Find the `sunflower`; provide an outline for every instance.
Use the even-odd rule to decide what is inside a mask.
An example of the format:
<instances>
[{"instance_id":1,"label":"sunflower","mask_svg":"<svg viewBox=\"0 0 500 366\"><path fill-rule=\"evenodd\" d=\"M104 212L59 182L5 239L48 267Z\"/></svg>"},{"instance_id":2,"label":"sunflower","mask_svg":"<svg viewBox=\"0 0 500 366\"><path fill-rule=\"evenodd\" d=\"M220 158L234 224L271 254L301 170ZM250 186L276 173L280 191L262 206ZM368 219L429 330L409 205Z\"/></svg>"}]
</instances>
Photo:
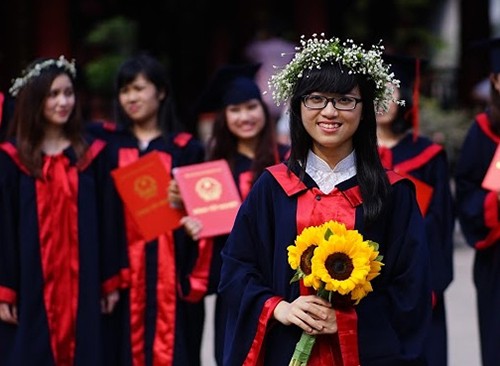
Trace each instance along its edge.
<instances>
[{"instance_id":1,"label":"sunflower","mask_svg":"<svg viewBox=\"0 0 500 366\"><path fill-rule=\"evenodd\" d=\"M324 289L328 291L335 291L345 296L359 284L364 282L370 270L369 258L371 253L362 247L362 241L360 236L354 236L350 235L355 241L348 240L347 236L331 235L328 240L324 240L315 252L312 262L312 270L321 280L324 284Z\"/></svg>"},{"instance_id":2,"label":"sunflower","mask_svg":"<svg viewBox=\"0 0 500 366\"><path fill-rule=\"evenodd\" d=\"M290 282L294 282L301 278L303 279L305 286L319 286L319 279L315 278L312 272L311 263L311 258L313 257L315 249L317 248L319 244L324 238L324 232L319 226L311 226L306 228L295 238L295 244L287 247L288 253L288 262L292 269L296 270L296 273Z\"/></svg>"},{"instance_id":3,"label":"sunflower","mask_svg":"<svg viewBox=\"0 0 500 366\"><path fill-rule=\"evenodd\" d=\"M370 241L364 241L362 235L356 230L347 230L344 224L333 221L329 221L321 226L325 234L324 238L315 251L312 260L312 274L321 279L320 288L314 287L326 291L333 291L341 295L345 295L350 294L353 301L357 304L361 298L373 290L369 281L374 278L379 274L382 265L378 250L378 244Z\"/></svg>"},{"instance_id":4,"label":"sunflower","mask_svg":"<svg viewBox=\"0 0 500 366\"><path fill-rule=\"evenodd\" d=\"M355 305L373 289L370 281L379 275L382 265L382 257L379 253L377 243L369 240L364 240L362 235L356 230L348 230L344 224L334 221L329 221L319 226L311 226L304 229L301 234L296 237L295 244L287 247L288 253L288 263L296 272L291 282L303 279L303 284L307 287L314 287L317 291L317 295L322 297L334 304L336 308L351 307ZM315 336L303 332L296 346L289 365L306 365L315 342Z\"/></svg>"}]
</instances>

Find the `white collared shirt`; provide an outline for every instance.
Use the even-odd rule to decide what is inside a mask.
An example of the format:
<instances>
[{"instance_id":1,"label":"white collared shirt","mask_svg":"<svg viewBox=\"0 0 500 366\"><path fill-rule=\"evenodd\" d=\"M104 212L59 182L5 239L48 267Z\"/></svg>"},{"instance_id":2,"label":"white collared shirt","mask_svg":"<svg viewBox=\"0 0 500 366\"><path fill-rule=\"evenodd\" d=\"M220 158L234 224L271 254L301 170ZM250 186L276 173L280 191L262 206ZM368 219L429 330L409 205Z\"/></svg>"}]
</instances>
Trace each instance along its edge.
<instances>
[{"instance_id":1,"label":"white collared shirt","mask_svg":"<svg viewBox=\"0 0 500 366\"><path fill-rule=\"evenodd\" d=\"M341 160L332 170L326 162L310 150L307 158L306 171L317 184L321 191L326 194L330 193L338 183L342 182L356 175L356 157L354 149L347 157Z\"/></svg>"}]
</instances>

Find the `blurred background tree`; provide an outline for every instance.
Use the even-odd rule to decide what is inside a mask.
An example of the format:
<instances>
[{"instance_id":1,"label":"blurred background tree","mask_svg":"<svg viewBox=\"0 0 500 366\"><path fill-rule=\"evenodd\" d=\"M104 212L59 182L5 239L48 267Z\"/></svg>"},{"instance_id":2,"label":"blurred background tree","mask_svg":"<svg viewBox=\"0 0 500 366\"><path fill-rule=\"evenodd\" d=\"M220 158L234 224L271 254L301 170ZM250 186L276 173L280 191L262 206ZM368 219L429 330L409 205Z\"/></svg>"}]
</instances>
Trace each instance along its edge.
<instances>
[{"instance_id":1,"label":"blurred background tree","mask_svg":"<svg viewBox=\"0 0 500 366\"><path fill-rule=\"evenodd\" d=\"M424 96L437 100L432 104L442 113L457 109L474 109L476 105L470 94L472 87L487 75L487 56L479 52L471 52L469 46L472 41L492 36L498 25L491 16L491 10L498 0L479 1L468 0L255 0L251 2L234 0L195 0L188 2L169 0L160 2L144 0L139 3L132 0L18 0L0 2L0 31L3 36L0 54L0 90L7 90L11 81L30 60L40 55L57 56L61 53L76 58L86 77L85 86L92 94L109 95L112 85L112 71L124 56L138 50L147 50L165 62L170 70L180 115L192 132L196 132L196 117L193 107L201 91L216 68L226 62L245 62L244 48L264 25L279 24L284 38L296 43L301 35L323 32L330 36L349 37L358 42L370 43L382 39L385 45L397 51L427 58L430 62L429 74L422 86ZM97 106L89 105L89 114L98 118L110 118L107 111Z\"/></svg>"}]
</instances>

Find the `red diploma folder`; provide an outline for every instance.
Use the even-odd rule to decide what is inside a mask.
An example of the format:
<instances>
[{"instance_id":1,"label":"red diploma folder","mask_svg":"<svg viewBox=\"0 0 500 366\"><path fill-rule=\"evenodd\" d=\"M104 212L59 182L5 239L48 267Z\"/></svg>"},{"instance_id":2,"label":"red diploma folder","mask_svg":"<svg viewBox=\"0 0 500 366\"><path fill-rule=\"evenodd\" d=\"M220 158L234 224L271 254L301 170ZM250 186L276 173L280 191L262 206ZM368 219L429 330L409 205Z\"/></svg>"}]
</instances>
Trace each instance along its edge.
<instances>
[{"instance_id":1,"label":"red diploma folder","mask_svg":"<svg viewBox=\"0 0 500 366\"><path fill-rule=\"evenodd\" d=\"M491 191L500 192L500 143L496 150L493 158L491 162L484 178L482 182L482 186L483 188Z\"/></svg>"},{"instance_id":2,"label":"red diploma folder","mask_svg":"<svg viewBox=\"0 0 500 366\"><path fill-rule=\"evenodd\" d=\"M200 237L210 237L229 233L233 226L235 217L241 204L241 199L228 164L224 159L214 161L173 168L173 174L178 184L180 192L184 201L184 205L189 215L196 217L202 222L203 228L200 233Z\"/></svg>"},{"instance_id":3,"label":"red diploma folder","mask_svg":"<svg viewBox=\"0 0 500 366\"><path fill-rule=\"evenodd\" d=\"M184 215L183 211L171 207L168 201L167 190L170 179L170 175L161 157L159 152L155 151L145 155L129 165L115 169L111 173L115 183L117 190L123 201L126 208L130 213L145 241L151 240L162 234L180 226L179 220Z\"/></svg>"}]
</instances>

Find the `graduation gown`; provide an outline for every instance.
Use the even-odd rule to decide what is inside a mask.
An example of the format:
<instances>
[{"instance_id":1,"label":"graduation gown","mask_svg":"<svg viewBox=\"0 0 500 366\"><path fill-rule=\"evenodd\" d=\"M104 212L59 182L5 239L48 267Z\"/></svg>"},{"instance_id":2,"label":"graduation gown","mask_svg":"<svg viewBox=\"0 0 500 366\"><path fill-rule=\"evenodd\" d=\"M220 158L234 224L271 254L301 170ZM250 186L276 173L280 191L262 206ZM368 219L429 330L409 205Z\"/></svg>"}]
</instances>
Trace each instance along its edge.
<instances>
[{"instance_id":1,"label":"graduation gown","mask_svg":"<svg viewBox=\"0 0 500 366\"><path fill-rule=\"evenodd\" d=\"M477 300L481 349L483 365L488 366L498 365L500 358L500 318L497 307L500 303L500 287L496 281L500 276L499 258L500 254L500 209L497 197L497 192L489 191L481 188L481 184L497 147L500 142L500 137L493 132L489 125L489 117L487 113L480 113L476 117L466 134L459 157L457 161L455 176L456 184L456 196L459 222L466 241L472 247L476 249L474 263L473 276L477 294Z\"/></svg>"},{"instance_id":2,"label":"graduation gown","mask_svg":"<svg viewBox=\"0 0 500 366\"><path fill-rule=\"evenodd\" d=\"M252 186L253 174L251 170L253 159L243 154L237 153L232 171L232 175L242 200L246 198ZM209 273L209 285L207 294L212 294L216 293L220 278L220 270L222 263L221 256L221 252L226 242L228 235L221 235L208 240L213 240L213 250ZM222 365L222 359L224 336L224 324L221 319L222 315L220 310L222 309L219 298L217 298L215 308L215 323L214 336L215 358L218 365ZM282 144L278 144L277 153L277 159L282 162L287 158L289 151L289 146Z\"/></svg>"},{"instance_id":3,"label":"graduation gown","mask_svg":"<svg viewBox=\"0 0 500 366\"><path fill-rule=\"evenodd\" d=\"M84 158L77 161L75 153L71 147L60 154L43 158L43 178L34 178L19 160L15 142L6 142L0 145L0 265L0 301L17 305L19 325L14 325L0 322L0 365L47 366L102 365L102 319L100 300L102 295L119 288L121 281L118 241L114 240L113 227L106 233L106 214L110 212L103 198L112 188L103 140L89 140L90 145Z\"/></svg>"},{"instance_id":4,"label":"graduation gown","mask_svg":"<svg viewBox=\"0 0 500 366\"><path fill-rule=\"evenodd\" d=\"M219 294L223 302L225 323L224 365L288 365L302 331L299 327L282 325L273 319L273 310L282 299L291 302L299 296L301 290L298 282L290 283L294 273L287 262L287 246L293 244L296 236L304 227L320 224L331 219L345 223L348 229L357 229L368 239L380 243L380 254L384 256L381 274L371 282L374 290L355 307L358 324L357 328L360 364L364 366L390 366L423 365L422 348L429 326L431 311L431 296L428 254L422 219L410 182L403 179L393 185L391 196L382 215L374 225L364 227L362 217L363 205L355 177L341 183L329 194L322 193L307 173L303 182L295 175L288 176L285 164L280 164L263 173L240 208L232 231L222 253L222 266ZM337 335L317 336L309 365L333 365L332 352L338 342Z\"/></svg>"},{"instance_id":5,"label":"graduation gown","mask_svg":"<svg viewBox=\"0 0 500 366\"><path fill-rule=\"evenodd\" d=\"M121 304L123 313L122 326L125 336L121 345L111 344L111 347L119 347L121 354L117 364L139 366L148 365L162 365L195 366L200 364L200 353L204 316L203 297L206 293L208 284L209 257L211 249L205 240L192 241L181 226L148 242L142 239L132 219L123 207L122 231L126 233L130 271L130 289L126 304ZM166 140L162 136L152 140L145 149L139 149L139 143L135 136L126 130L107 124L98 128L92 126L93 131L107 140L111 147L115 167L124 167L150 152L159 151L167 164L170 172L174 167L198 163L204 161L204 147L188 133L177 133L169 135Z\"/></svg>"},{"instance_id":6,"label":"graduation gown","mask_svg":"<svg viewBox=\"0 0 500 366\"><path fill-rule=\"evenodd\" d=\"M451 191L449 165L445 151L441 145L434 143L428 138L420 136L414 140L412 134L407 134L400 142L390 149L381 147L379 150L384 167L391 169L400 174L407 176L415 182L421 209L423 211L431 261L433 299L434 301L432 326L427 348L430 365L443 366L447 364L447 334L444 292L453 279L453 238L455 218L454 200ZM419 190L426 190L418 195Z\"/></svg>"}]
</instances>

